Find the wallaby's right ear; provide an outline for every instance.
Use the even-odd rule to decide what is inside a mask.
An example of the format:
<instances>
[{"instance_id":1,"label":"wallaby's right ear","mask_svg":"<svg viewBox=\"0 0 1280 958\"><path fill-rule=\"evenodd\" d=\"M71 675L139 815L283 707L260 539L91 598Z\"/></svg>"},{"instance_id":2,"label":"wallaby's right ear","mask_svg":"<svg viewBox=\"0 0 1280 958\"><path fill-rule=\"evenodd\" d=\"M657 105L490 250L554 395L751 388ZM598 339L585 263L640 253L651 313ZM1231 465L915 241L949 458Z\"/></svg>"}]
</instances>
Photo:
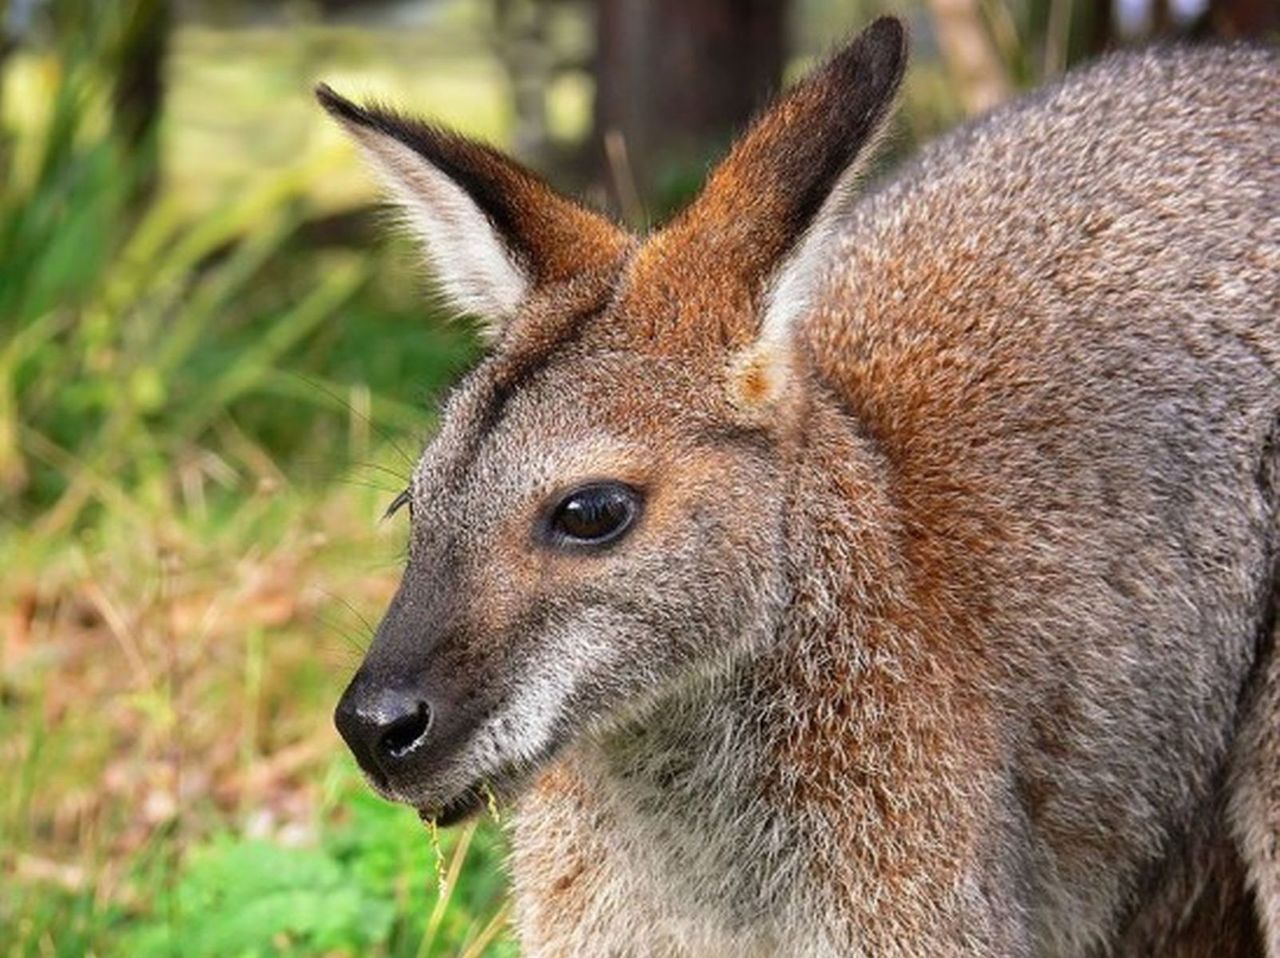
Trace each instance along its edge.
<instances>
[{"instance_id":1,"label":"wallaby's right ear","mask_svg":"<svg viewBox=\"0 0 1280 958\"><path fill-rule=\"evenodd\" d=\"M616 259L629 238L605 218L558 194L534 173L488 146L381 107L356 105L322 84L315 89L320 104L347 129L374 166L424 244L428 262L452 307L480 317L493 337L534 289L607 265Z\"/></svg>"}]
</instances>

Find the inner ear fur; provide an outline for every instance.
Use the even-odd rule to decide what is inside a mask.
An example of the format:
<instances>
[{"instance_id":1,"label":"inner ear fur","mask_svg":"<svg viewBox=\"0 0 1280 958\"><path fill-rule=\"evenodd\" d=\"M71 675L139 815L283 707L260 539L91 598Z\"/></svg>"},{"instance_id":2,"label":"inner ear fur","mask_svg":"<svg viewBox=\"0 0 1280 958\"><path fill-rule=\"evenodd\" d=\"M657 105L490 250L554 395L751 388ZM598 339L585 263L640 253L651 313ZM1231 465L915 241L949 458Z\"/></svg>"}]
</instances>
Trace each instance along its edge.
<instances>
[{"instance_id":1,"label":"inner ear fur","mask_svg":"<svg viewBox=\"0 0 1280 958\"><path fill-rule=\"evenodd\" d=\"M813 307L834 248L838 248L840 222L854 191L854 183L864 170L889 119L907 60L907 34L900 20L889 18L876 21L835 57L785 96L761 118L710 180L703 200L709 208L693 213L708 219L731 216L735 204L747 203L745 218L760 225L750 232L759 244L739 252L725 247L716 255L740 264L740 284L751 291L750 325L741 331L727 366L727 395L737 414L751 421L772 420L792 391L798 354L796 339L799 322ZM739 196L744 184L761 199Z\"/></svg>"},{"instance_id":2,"label":"inner ear fur","mask_svg":"<svg viewBox=\"0 0 1280 958\"><path fill-rule=\"evenodd\" d=\"M606 218L555 191L535 173L492 147L377 104L357 105L323 84L316 87L316 97L327 112L341 123L371 159L422 236L433 267L449 294L452 279L457 290L476 292L471 306L490 300L490 308L509 313L531 290L607 266L619 256L628 239L625 233ZM502 287L485 291L485 283ZM488 316L491 321L508 317Z\"/></svg>"},{"instance_id":3,"label":"inner ear fur","mask_svg":"<svg viewBox=\"0 0 1280 958\"><path fill-rule=\"evenodd\" d=\"M907 32L901 20L887 16L874 22L839 52L767 107L713 172L699 198L647 243L635 272L637 288L644 282L675 290L681 303L671 336L676 349L707 342L740 350L761 334L771 290L784 288L786 273L795 267L806 236L816 233L824 214L835 209L833 199L864 167L891 111L907 61ZM811 246L808 252L819 256L822 250ZM757 363L744 363L742 368L759 368ZM773 369L787 364L767 363Z\"/></svg>"}]
</instances>

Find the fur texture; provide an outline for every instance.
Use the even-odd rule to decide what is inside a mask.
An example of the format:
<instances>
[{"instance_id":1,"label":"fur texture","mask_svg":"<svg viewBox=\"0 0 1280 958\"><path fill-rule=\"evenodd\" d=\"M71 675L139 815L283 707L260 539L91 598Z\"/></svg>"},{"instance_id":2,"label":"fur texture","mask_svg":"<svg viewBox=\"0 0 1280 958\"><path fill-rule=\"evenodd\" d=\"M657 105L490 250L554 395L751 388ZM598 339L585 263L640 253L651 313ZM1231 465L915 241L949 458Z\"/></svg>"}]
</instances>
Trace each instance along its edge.
<instances>
[{"instance_id":1,"label":"fur texture","mask_svg":"<svg viewBox=\"0 0 1280 958\"><path fill-rule=\"evenodd\" d=\"M632 238L494 157L325 93L323 98L376 159L449 177L482 214L474 231L512 251L527 280L491 354L455 391L413 480L411 550L404 582L342 707L407 687L433 710L425 745L405 760L374 762L369 777L383 794L452 820L481 808L481 785L519 802L512 861L524 953L533 956L1280 956L1280 668L1274 651L1280 335L1280 69L1275 54L1246 48L1117 55L938 141L896 177L853 202L845 190L883 126L905 62L902 26L882 19L760 118L683 215L648 239ZM644 497L639 520L607 549L560 550L536 534L569 490L600 478L624 482ZM412 203L440 203L405 172ZM475 191L472 165L498 186ZM553 237L580 236L569 259Z\"/></svg>"}]
</instances>

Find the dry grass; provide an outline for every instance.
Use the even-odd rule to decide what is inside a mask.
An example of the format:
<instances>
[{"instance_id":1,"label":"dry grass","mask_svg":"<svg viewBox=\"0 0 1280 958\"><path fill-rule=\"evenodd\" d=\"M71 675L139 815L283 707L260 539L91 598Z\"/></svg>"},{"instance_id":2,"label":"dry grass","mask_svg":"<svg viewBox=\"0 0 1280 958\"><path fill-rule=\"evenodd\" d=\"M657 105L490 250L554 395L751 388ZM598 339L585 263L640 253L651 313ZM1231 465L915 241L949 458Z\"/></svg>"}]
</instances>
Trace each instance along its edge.
<instances>
[{"instance_id":1,"label":"dry grass","mask_svg":"<svg viewBox=\"0 0 1280 958\"><path fill-rule=\"evenodd\" d=\"M7 539L0 557L9 571L0 589L4 620L0 756L13 782L0 806L0 869L6 885L32 896L56 892L64 902L97 915L83 929L88 943L108 946L136 922L153 921L191 854L222 834L289 847L316 847L343 813L339 797L360 788L329 720L329 713L396 582L404 526L376 521L387 495L380 490L341 484L322 494L262 485L229 512L196 521L178 514L144 526L115 517L70 543L55 544L22 534ZM446 912L458 904L445 894L432 912L407 917L437 942L422 954L446 953L460 943L439 931ZM469 831L446 843L455 883L466 859ZM48 935L47 921L0 907L0 918ZM491 940L503 927L487 905L483 927L472 928L471 948L482 931ZM395 455L355 472L361 482L394 467ZM40 953L39 941L20 933L13 953ZM421 834L412 812L404 810L397 828ZM426 883L426 872L403 878Z\"/></svg>"}]
</instances>

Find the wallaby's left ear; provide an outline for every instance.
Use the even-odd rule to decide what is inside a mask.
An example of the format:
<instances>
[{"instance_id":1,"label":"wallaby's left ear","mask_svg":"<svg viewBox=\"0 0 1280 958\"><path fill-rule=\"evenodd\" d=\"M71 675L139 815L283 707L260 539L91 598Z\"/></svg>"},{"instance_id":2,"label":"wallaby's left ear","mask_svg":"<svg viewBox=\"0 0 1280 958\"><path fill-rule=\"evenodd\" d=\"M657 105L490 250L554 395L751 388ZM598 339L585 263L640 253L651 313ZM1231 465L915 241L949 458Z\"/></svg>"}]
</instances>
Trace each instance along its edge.
<instances>
[{"instance_id":1,"label":"wallaby's left ear","mask_svg":"<svg viewBox=\"0 0 1280 958\"><path fill-rule=\"evenodd\" d=\"M856 196L857 181L874 156L877 141L888 124L907 63L907 33L902 21L888 16L874 22L829 63L804 82L817 109L827 111L825 119L820 112L810 121L822 124L801 163L812 164L795 178L795 193L790 198L787 223L790 236L782 241L787 247L780 262L772 269L759 334L763 340L776 342L790 335L794 320L809 308L822 269L837 238L841 215Z\"/></svg>"},{"instance_id":2,"label":"wallaby's left ear","mask_svg":"<svg viewBox=\"0 0 1280 958\"><path fill-rule=\"evenodd\" d=\"M628 240L626 234L603 217L557 193L535 174L494 149L454 133L377 106L354 104L323 84L315 89L320 104L347 129L369 158L423 242L430 267L454 309L480 317L494 337L534 289L614 262Z\"/></svg>"},{"instance_id":3,"label":"wallaby's left ear","mask_svg":"<svg viewBox=\"0 0 1280 958\"><path fill-rule=\"evenodd\" d=\"M907 62L907 30L897 18L887 17L875 21L837 54L786 92L759 117L710 177L700 196L640 252L637 286L660 276L680 285L681 314L669 334L676 348L700 348L707 343L740 348L754 341L758 351L786 343L797 316L805 312L836 235L840 215L859 173L865 168L891 111ZM765 400L774 394L768 372L779 365L777 355L740 356L745 395Z\"/></svg>"}]
</instances>

